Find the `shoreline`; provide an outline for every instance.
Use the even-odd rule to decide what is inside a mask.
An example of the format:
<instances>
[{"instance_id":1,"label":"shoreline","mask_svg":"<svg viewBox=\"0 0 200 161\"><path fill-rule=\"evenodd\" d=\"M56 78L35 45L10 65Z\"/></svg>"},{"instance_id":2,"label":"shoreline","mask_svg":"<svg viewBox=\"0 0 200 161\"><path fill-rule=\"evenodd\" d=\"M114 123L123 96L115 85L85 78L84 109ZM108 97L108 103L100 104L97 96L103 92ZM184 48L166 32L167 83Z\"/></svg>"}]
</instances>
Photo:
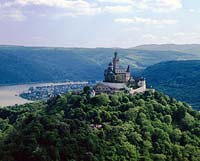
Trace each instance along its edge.
<instances>
[{"instance_id":1,"label":"shoreline","mask_svg":"<svg viewBox=\"0 0 200 161\"><path fill-rule=\"evenodd\" d=\"M74 82L86 82L86 80L76 80L78 81L70 80L61 80L59 81L49 81L45 82L47 81L35 82L31 82L17 83L12 83L4 84L0 84L0 87L8 86L12 86L25 85L40 84L44 84L53 83L54 84L59 83ZM90 82L92 80L87 80L87 82Z\"/></svg>"},{"instance_id":2,"label":"shoreline","mask_svg":"<svg viewBox=\"0 0 200 161\"><path fill-rule=\"evenodd\" d=\"M88 84L88 81L78 81L76 82L70 81L66 82L60 82L54 83L56 82L40 83L26 84L14 85L10 85L0 86L0 108L2 108L8 106L12 106L17 104L19 105L27 103L29 103L34 102L29 100L20 97L20 93L24 93L23 92L28 90L31 87L36 87L49 86L62 85L79 84Z\"/></svg>"}]
</instances>

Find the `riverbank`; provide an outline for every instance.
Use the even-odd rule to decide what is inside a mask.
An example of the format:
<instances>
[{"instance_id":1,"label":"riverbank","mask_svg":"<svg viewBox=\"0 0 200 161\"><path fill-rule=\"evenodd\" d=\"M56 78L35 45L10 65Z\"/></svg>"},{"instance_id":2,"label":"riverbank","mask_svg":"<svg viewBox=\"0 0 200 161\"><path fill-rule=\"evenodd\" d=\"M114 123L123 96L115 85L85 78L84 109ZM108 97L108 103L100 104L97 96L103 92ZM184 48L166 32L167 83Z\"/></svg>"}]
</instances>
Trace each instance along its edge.
<instances>
[{"instance_id":1,"label":"riverbank","mask_svg":"<svg viewBox=\"0 0 200 161\"><path fill-rule=\"evenodd\" d=\"M47 86L64 85L74 84L89 83L86 81L82 82L70 82L50 83L46 83L30 84L18 85L0 86L0 107L8 106L12 106L16 104L21 105L19 104L31 103L32 101L24 99L19 96L20 94L26 91L31 87L40 87Z\"/></svg>"},{"instance_id":2,"label":"riverbank","mask_svg":"<svg viewBox=\"0 0 200 161\"><path fill-rule=\"evenodd\" d=\"M29 101L20 97L19 94L25 90L26 90L30 87L27 85L14 85L16 86L12 85L14 86L1 86L0 89L0 107L8 106L12 106L16 104L23 104L32 102L33 101Z\"/></svg>"}]
</instances>

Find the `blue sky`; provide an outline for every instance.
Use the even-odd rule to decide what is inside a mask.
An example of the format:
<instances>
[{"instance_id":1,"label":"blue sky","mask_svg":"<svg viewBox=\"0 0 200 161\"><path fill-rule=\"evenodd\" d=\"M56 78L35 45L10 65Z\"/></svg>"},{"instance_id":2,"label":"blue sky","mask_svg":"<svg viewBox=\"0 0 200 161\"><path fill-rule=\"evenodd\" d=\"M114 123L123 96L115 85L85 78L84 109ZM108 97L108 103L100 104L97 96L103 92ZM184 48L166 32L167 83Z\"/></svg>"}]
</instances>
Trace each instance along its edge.
<instances>
[{"instance_id":1,"label":"blue sky","mask_svg":"<svg viewBox=\"0 0 200 161\"><path fill-rule=\"evenodd\" d=\"M31 46L46 46L69 47L132 47L143 44L153 44L174 43L181 44L200 43L200 25L199 21L200 17L200 0L0 0L0 44L20 45Z\"/></svg>"}]
</instances>

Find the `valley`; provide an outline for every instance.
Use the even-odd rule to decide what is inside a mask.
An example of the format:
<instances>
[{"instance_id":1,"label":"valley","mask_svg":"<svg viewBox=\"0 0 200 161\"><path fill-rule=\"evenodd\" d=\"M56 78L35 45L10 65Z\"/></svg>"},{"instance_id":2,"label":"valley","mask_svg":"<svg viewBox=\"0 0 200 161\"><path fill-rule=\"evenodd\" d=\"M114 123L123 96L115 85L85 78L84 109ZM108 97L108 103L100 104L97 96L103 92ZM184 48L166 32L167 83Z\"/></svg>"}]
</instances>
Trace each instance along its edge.
<instances>
[{"instance_id":1,"label":"valley","mask_svg":"<svg viewBox=\"0 0 200 161\"><path fill-rule=\"evenodd\" d=\"M181 45L167 44L165 45L146 45L133 48L124 49L120 48L58 48L36 47L10 46L0 46L0 84L3 85L22 84L42 82L52 82L75 81L98 81L103 79L103 71L107 65L107 60L112 58L114 52L118 51L120 54L122 66L130 64L131 74L145 76L148 82L147 86L152 87L156 89L180 100L190 103L194 108L199 110L200 105L199 94L199 81L200 61L200 45ZM20 100L19 103L24 101ZM5 105L11 105L9 104L4 104Z\"/></svg>"}]
</instances>

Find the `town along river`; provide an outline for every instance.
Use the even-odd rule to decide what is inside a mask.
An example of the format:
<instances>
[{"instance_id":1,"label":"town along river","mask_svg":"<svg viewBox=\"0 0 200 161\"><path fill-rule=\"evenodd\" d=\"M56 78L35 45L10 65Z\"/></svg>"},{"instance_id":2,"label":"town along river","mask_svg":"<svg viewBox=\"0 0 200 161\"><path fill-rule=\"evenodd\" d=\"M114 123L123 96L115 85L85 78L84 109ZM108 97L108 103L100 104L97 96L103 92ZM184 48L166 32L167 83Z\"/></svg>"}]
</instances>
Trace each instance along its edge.
<instances>
[{"instance_id":1,"label":"town along river","mask_svg":"<svg viewBox=\"0 0 200 161\"><path fill-rule=\"evenodd\" d=\"M86 84L89 82L66 82L64 83L49 83L31 84L18 85L6 86L0 86L0 107L8 106L12 106L18 104L18 105L28 103L32 102L30 101L22 98L18 95L21 93L28 90L30 87L34 87L51 86L61 85L78 84Z\"/></svg>"}]
</instances>

